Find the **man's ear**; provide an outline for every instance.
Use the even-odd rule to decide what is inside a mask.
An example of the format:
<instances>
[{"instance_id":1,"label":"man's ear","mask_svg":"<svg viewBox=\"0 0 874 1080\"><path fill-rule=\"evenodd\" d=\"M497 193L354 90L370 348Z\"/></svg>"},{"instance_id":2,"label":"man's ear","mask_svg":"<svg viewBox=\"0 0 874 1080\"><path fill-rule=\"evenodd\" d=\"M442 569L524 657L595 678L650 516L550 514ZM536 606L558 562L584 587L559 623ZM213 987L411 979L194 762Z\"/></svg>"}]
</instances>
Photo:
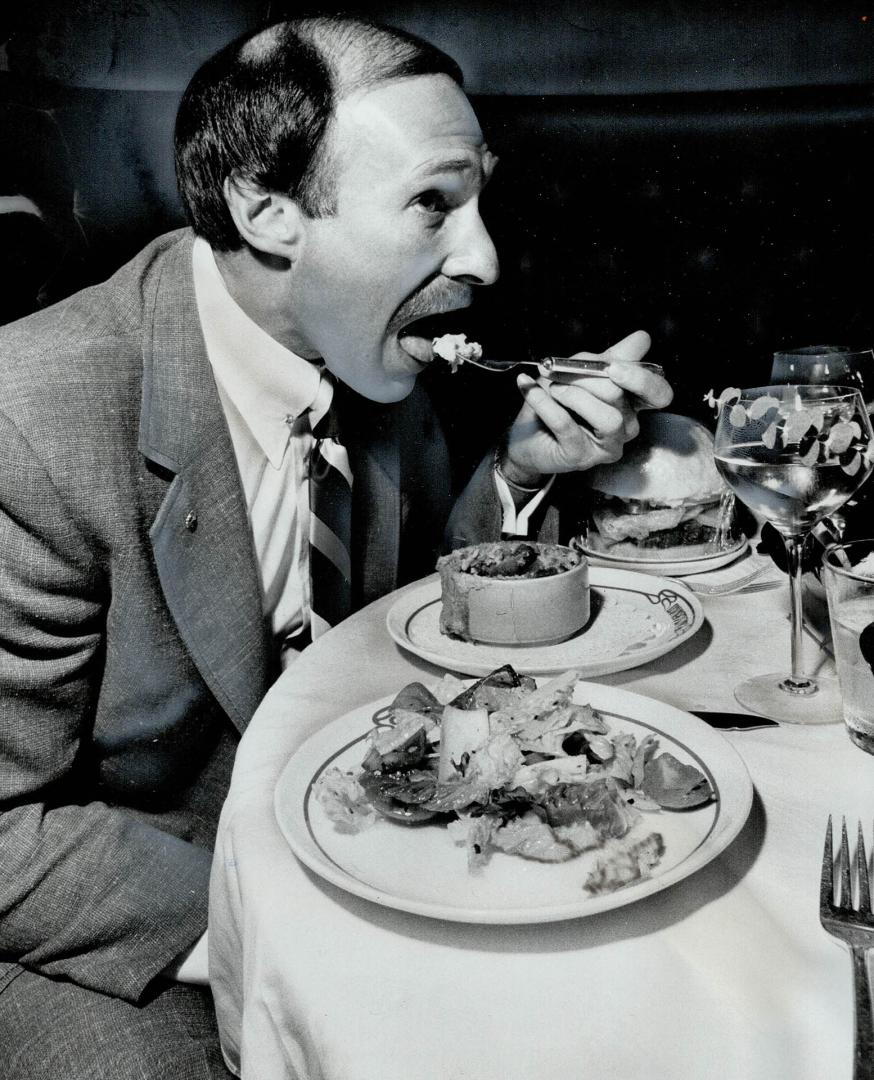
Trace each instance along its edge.
<instances>
[{"instance_id":1,"label":"man's ear","mask_svg":"<svg viewBox=\"0 0 874 1080\"><path fill-rule=\"evenodd\" d=\"M293 260L303 237L303 217L297 204L291 197L264 189L252 182L237 175L226 178L223 187L224 197L235 225L242 239L254 248L264 253Z\"/></svg>"}]
</instances>

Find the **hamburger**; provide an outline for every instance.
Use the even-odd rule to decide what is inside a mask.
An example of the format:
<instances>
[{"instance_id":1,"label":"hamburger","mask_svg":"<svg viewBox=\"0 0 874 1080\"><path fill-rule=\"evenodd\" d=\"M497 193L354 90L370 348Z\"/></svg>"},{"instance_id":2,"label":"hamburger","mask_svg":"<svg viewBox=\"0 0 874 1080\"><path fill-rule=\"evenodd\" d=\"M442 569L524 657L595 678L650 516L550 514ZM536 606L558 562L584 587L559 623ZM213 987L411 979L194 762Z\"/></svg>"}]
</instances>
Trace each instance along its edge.
<instances>
[{"instance_id":1,"label":"hamburger","mask_svg":"<svg viewBox=\"0 0 874 1080\"><path fill-rule=\"evenodd\" d=\"M592 497L585 548L590 552L623 559L653 561L678 561L718 554L735 547L739 539L734 518L734 497L714 466L714 439L705 426L690 418L667 412L642 413L640 435L627 446L621 461L592 469L587 475Z\"/></svg>"}]
</instances>

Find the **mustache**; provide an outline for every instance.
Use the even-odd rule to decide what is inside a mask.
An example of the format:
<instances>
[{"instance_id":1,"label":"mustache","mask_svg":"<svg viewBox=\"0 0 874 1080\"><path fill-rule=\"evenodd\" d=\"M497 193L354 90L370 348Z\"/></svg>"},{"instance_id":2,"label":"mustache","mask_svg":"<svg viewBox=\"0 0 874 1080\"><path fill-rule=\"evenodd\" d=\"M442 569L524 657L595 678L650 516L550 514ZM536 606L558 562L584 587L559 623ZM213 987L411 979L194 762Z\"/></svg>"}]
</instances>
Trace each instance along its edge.
<instances>
[{"instance_id":1,"label":"mustache","mask_svg":"<svg viewBox=\"0 0 874 1080\"><path fill-rule=\"evenodd\" d=\"M472 287L463 283L444 278L436 278L428 283L401 304L387 326L390 332L398 331L413 321L470 306L473 293Z\"/></svg>"}]
</instances>

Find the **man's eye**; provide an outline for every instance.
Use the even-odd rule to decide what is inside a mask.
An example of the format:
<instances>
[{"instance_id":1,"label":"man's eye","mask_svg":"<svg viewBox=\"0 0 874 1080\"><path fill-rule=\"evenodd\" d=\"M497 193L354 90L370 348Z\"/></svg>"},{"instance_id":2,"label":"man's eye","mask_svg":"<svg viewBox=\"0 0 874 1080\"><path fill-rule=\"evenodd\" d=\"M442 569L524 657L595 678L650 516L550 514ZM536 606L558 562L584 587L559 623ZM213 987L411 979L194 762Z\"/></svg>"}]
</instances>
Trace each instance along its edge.
<instances>
[{"instance_id":1,"label":"man's eye","mask_svg":"<svg viewBox=\"0 0 874 1080\"><path fill-rule=\"evenodd\" d=\"M449 208L448 202L444 194L435 190L430 190L423 193L416 198L415 202L421 209L427 213L437 215L442 215L448 212Z\"/></svg>"}]
</instances>

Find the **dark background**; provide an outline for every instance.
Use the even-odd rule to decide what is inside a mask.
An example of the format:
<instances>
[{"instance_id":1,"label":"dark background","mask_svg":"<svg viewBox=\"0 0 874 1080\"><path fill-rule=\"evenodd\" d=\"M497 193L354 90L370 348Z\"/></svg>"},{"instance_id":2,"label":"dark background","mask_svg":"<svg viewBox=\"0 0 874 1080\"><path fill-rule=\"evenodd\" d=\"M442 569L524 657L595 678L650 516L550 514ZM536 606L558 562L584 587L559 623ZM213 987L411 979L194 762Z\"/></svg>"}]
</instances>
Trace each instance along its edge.
<instances>
[{"instance_id":1,"label":"dark background","mask_svg":"<svg viewBox=\"0 0 874 1080\"><path fill-rule=\"evenodd\" d=\"M402 2L345 6L423 34L461 62L483 129L502 162L484 200L484 214L502 255L502 280L484 294L462 328L497 355L538 355L604 347L640 326L653 334L652 358L665 365L677 389L677 410L707 416L701 397L711 387L765 383L773 349L829 341L864 347L874 344L871 296L874 241L869 160L874 130L874 5L840 3L566 2ZM29 193L44 209L44 220L8 222L0 250L25 305L49 302L89 281L102 279L152 237L182 223L172 172L172 121L180 92L197 65L224 42L268 17L337 8L238 0L37 0L1 18L0 94L3 182L10 193ZM517 401L511 379L467 371L429 374L450 424L458 430L489 415L497 425Z\"/></svg>"}]
</instances>

